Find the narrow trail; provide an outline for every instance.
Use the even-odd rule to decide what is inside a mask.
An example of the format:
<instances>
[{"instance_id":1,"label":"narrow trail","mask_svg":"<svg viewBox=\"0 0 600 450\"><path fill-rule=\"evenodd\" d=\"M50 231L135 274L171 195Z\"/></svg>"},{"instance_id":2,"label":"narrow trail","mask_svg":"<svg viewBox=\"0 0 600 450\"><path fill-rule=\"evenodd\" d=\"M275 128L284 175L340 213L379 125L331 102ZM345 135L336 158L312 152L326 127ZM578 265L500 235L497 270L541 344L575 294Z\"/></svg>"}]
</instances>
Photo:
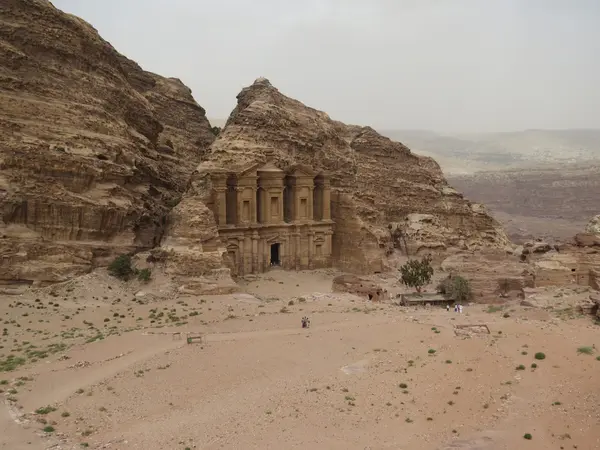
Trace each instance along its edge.
<instances>
[{"instance_id":1,"label":"narrow trail","mask_svg":"<svg viewBox=\"0 0 600 450\"><path fill-rule=\"evenodd\" d=\"M49 445L53 445L49 441L39 436L31 429L29 425L18 423L18 419L12 414L11 407L4 401L0 407L0 450L40 450L48 448Z\"/></svg>"}]
</instances>

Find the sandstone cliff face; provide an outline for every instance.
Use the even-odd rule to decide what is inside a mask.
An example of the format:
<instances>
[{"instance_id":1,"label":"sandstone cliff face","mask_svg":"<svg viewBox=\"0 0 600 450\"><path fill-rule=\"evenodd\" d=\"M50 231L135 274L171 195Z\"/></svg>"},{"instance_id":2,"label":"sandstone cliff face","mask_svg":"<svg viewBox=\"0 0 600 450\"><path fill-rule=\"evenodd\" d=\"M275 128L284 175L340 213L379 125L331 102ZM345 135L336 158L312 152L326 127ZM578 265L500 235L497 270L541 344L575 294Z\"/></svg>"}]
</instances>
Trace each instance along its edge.
<instances>
[{"instance_id":1,"label":"sandstone cliff face","mask_svg":"<svg viewBox=\"0 0 600 450\"><path fill-rule=\"evenodd\" d=\"M332 188L332 217L336 224L333 245L334 259L341 269L363 272L379 271L385 268L386 255L398 250L413 254L423 252L444 252L452 248L472 249L482 247L504 248L509 243L500 225L480 206L471 204L447 184L437 163L432 159L415 155L404 145L385 138L369 127L349 126L330 119L328 115L283 95L265 79L258 79L253 85L243 90L237 97L238 103L221 133L210 149L205 162L201 163L193 177L188 192L179 206L178 223L171 228L167 242L181 242L190 236L188 224L194 221L200 205L211 203L210 171L217 169L233 170L257 162L265 162L265 153L272 152L277 165L284 170L294 164L305 164L330 173ZM186 218L186 208L193 212Z\"/></svg>"},{"instance_id":2,"label":"sandstone cliff face","mask_svg":"<svg viewBox=\"0 0 600 450\"><path fill-rule=\"evenodd\" d=\"M3 0L0 13L0 194L2 215L0 225L0 282L54 282L85 272L117 253L156 246L162 238L168 213L184 192L191 174L214 139L203 109L192 98L190 90L177 79L166 79L144 71L135 63L122 56L89 25L80 19L63 13L44 0Z\"/></svg>"}]
</instances>

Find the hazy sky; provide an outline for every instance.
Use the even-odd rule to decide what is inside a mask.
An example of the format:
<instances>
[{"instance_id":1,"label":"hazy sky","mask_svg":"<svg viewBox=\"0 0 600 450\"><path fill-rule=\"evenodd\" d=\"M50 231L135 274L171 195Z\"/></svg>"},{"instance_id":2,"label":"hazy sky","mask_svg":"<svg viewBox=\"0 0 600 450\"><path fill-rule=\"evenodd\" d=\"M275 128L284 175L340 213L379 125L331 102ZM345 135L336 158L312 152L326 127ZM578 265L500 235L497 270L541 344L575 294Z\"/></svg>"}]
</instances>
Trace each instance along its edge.
<instances>
[{"instance_id":1,"label":"hazy sky","mask_svg":"<svg viewBox=\"0 0 600 450\"><path fill-rule=\"evenodd\" d=\"M140 64L146 70L178 78L190 86L197 101L207 110L208 118L226 118L235 104L236 93L262 75L266 77L284 93L330 114L333 119L377 128L432 129L440 131L496 131L532 128L600 128L600 0L101 0L52 0L55 6L86 19L119 51Z\"/></svg>"}]
</instances>

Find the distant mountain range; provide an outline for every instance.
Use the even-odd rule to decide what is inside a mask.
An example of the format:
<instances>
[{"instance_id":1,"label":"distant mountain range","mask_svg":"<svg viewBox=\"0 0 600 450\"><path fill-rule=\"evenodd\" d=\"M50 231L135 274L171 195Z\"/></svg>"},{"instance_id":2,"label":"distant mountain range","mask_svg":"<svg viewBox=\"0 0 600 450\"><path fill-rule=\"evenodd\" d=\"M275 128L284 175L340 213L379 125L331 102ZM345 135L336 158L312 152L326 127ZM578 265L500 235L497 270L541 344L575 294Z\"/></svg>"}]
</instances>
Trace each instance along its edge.
<instances>
[{"instance_id":1,"label":"distant mountain range","mask_svg":"<svg viewBox=\"0 0 600 450\"><path fill-rule=\"evenodd\" d=\"M549 165L577 163L600 159L600 129L567 129L565 130L529 130L513 132L444 134L423 130L379 130L382 134L403 143L416 153L430 156L437 160L446 174L465 174L480 171L491 171Z\"/></svg>"},{"instance_id":2,"label":"distant mountain range","mask_svg":"<svg viewBox=\"0 0 600 450\"><path fill-rule=\"evenodd\" d=\"M442 133L426 130L379 129L381 134L406 145L415 153L432 157L438 162L447 175L467 174L483 171L493 171L513 169L538 168L600 160L600 129L531 130L487 133ZM221 127L225 126L226 119L209 119L212 125Z\"/></svg>"}]
</instances>

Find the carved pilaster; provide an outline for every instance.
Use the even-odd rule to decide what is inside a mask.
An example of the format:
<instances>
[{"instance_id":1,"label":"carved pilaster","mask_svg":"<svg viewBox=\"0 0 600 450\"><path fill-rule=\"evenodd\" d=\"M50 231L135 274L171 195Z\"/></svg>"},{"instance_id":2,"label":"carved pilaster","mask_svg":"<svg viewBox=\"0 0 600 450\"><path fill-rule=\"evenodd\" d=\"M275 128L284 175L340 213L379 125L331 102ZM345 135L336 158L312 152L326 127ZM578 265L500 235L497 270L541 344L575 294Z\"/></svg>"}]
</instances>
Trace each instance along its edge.
<instances>
[{"instance_id":1,"label":"carved pilaster","mask_svg":"<svg viewBox=\"0 0 600 450\"><path fill-rule=\"evenodd\" d=\"M311 269L313 268L313 257L314 253L313 248L314 244L314 231L308 231L308 268Z\"/></svg>"},{"instance_id":2,"label":"carved pilaster","mask_svg":"<svg viewBox=\"0 0 600 450\"><path fill-rule=\"evenodd\" d=\"M257 187L253 187L252 189L251 210L251 223L253 224L257 224L258 220L257 213L257 207L258 207L256 199L257 199Z\"/></svg>"},{"instance_id":3,"label":"carved pilaster","mask_svg":"<svg viewBox=\"0 0 600 450\"><path fill-rule=\"evenodd\" d=\"M323 206L322 204L323 211L322 220L331 220L331 187L329 179L325 179L323 185Z\"/></svg>"},{"instance_id":4,"label":"carved pilaster","mask_svg":"<svg viewBox=\"0 0 600 450\"><path fill-rule=\"evenodd\" d=\"M257 232L255 231L252 236L252 273L260 273L259 258L259 236Z\"/></svg>"},{"instance_id":5,"label":"carved pilaster","mask_svg":"<svg viewBox=\"0 0 600 450\"><path fill-rule=\"evenodd\" d=\"M244 187L237 186L236 188L235 186L236 196L236 206L237 210L236 215L236 225L240 225L244 222L243 213L243 196L242 194L245 189Z\"/></svg>"},{"instance_id":6,"label":"carved pilaster","mask_svg":"<svg viewBox=\"0 0 600 450\"><path fill-rule=\"evenodd\" d=\"M227 189L226 187L220 187L216 188L215 187L216 199L217 221L219 226L226 226L227 214L226 195Z\"/></svg>"},{"instance_id":7,"label":"carved pilaster","mask_svg":"<svg viewBox=\"0 0 600 450\"><path fill-rule=\"evenodd\" d=\"M309 188L308 205L307 220L312 221L314 218L314 186L310 186Z\"/></svg>"}]
</instances>

